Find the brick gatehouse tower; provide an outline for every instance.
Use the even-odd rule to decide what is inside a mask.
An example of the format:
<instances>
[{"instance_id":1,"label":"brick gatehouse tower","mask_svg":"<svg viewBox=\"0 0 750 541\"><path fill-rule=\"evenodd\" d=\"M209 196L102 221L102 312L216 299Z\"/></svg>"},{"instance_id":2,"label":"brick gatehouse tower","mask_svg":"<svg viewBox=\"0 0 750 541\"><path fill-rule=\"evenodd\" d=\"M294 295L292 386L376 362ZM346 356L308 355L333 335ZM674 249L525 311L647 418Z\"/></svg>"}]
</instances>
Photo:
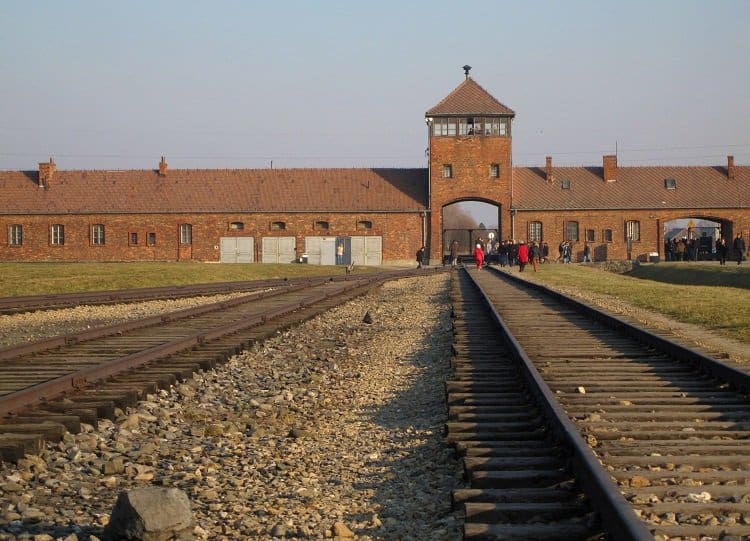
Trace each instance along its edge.
<instances>
[{"instance_id":1,"label":"brick gatehouse tower","mask_svg":"<svg viewBox=\"0 0 750 541\"><path fill-rule=\"evenodd\" d=\"M469 76L470 66L464 66L465 80L438 104L425 113L429 142L429 207L430 211L428 235L431 264L440 264L451 240L443 237L443 209L448 205L463 201L477 201L495 205L498 209L498 238L507 238L510 234L511 179L512 175L512 123L515 113L492 96Z\"/></svg>"}]
</instances>

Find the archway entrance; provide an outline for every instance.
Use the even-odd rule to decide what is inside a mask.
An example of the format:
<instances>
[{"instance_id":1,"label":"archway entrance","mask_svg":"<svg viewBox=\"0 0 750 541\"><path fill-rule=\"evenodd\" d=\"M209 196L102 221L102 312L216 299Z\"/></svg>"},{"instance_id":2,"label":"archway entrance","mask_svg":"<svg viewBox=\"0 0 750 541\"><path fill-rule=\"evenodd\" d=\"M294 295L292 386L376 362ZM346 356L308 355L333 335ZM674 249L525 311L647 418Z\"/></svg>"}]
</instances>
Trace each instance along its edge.
<instances>
[{"instance_id":1,"label":"archway entrance","mask_svg":"<svg viewBox=\"0 0 750 541\"><path fill-rule=\"evenodd\" d=\"M731 221L715 217L692 217L688 216L674 219L664 222L663 234L665 261L704 261L716 259L716 247L719 240L723 238L731 245L733 226Z\"/></svg>"},{"instance_id":2,"label":"archway entrance","mask_svg":"<svg viewBox=\"0 0 750 541\"><path fill-rule=\"evenodd\" d=\"M443 264L449 264L451 257L452 246L456 247L459 259L472 257L474 246L480 242L484 248L488 262L492 262L496 254L496 246L501 237L500 206L482 201L461 201L446 205L442 209L442 248L441 257Z\"/></svg>"}]
</instances>

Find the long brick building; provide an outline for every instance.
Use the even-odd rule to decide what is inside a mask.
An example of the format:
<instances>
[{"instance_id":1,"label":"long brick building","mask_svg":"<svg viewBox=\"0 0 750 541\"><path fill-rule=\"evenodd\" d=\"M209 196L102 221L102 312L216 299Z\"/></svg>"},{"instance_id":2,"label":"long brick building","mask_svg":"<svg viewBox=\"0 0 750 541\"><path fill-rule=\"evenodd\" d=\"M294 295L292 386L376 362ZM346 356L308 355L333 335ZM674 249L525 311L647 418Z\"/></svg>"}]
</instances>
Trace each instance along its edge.
<instances>
[{"instance_id":1,"label":"long brick building","mask_svg":"<svg viewBox=\"0 0 750 541\"><path fill-rule=\"evenodd\" d=\"M543 241L555 246L563 240L573 241L578 256L585 241L591 244L595 260L642 258L653 252L663 254L666 223L680 218L703 219L716 223L717 233L730 240L737 234L750 235L750 167L735 165L732 155L720 165L668 167L618 167L616 155L603 156L600 164L588 167L556 167L551 156L538 167L514 167L512 157L512 125L516 113L493 97L467 74L463 82L425 114L429 144L429 166L425 169L170 169L164 157L154 170L58 170L53 159L39 164L38 170L0 172L0 261L121 261L290 262L303 260L313 264L349 264L368 265L412 263L418 246L426 245L431 263L439 263L457 232L445 229L442 215L446 206L465 201L479 201L497 206L497 237ZM466 235L466 249L476 233L469 230Z\"/></svg>"}]
</instances>

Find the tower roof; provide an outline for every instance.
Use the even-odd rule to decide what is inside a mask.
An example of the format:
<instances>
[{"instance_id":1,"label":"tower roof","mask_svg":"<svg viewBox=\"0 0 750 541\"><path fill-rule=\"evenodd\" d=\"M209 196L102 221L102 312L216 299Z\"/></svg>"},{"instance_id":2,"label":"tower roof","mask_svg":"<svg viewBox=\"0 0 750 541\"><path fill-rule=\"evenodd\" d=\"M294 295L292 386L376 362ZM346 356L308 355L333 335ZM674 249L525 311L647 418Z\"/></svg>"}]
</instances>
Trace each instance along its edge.
<instances>
[{"instance_id":1,"label":"tower roof","mask_svg":"<svg viewBox=\"0 0 750 541\"><path fill-rule=\"evenodd\" d=\"M465 80L438 104L426 112L426 116L445 115L499 115L514 116L515 112L501 103L471 78L467 76Z\"/></svg>"}]
</instances>

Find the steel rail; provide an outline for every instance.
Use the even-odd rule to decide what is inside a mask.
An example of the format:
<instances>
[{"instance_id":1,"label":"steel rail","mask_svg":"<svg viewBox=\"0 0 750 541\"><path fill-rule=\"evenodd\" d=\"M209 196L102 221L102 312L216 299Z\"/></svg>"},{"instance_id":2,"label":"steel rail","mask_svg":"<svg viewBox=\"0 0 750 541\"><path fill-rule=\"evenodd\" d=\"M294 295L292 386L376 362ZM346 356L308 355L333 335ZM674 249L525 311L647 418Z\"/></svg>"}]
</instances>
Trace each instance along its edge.
<instances>
[{"instance_id":1,"label":"steel rail","mask_svg":"<svg viewBox=\"0 0 750 541\"><path fill-rule=\"evenodd\" d=\"M288 287L279 292L253 294L203 307L181 311L178 318L173 314L146 318L149 325L153 325L242 305L261 299L302 291L308 288L328 286L333 288L322 292L314 291L301 299L296 299L252 317L248 317L229 325L225 324L164 343L90 367L75 371L0 397L0 418L24 409L40 405L45 401L75 389L80 389L92 383L114 375L243 330L263 324L270 320L316 304L335 296L340 296L357 290L368 291L390 279L412 276L413 272L403 272L359 275L355 278L346 280L325 280L312 284L300 284ZM31 348L31 353L49 349L49 344L62 345L78 343L79 339L120 334L124 328L132 329L146 326L142 320L84 332L70 337L60 337L38 343L38 349ZM13 351L6 358L16 356L18 348L6 348Z\"/></svg>"},{"instance_id":2,"label":"steel rail","mask_svg":"<svg viewBox=\"0 0 750 541\"><path fill-rule=\"evenodd\" d=\"M551 422L556 428L561 440L572 449L572 468L585 491L591 498L593 507L600 513L602 523L613 539L619 541L628 541L653 539L652 534L644 523L636 515L630 503L625 499L620 490L600 464L599 460L583 439L579 430L569 418L520 344L515 338L496 309L485 291L470 272L464 270L480 293L493 318L500 329L507 347L523 368L523 373L531 391L547 414Z\"/></svg>"},{"instance_id":3,"label":"steel rail","mask_svg":"<svg viewBox=\"0 0 750 541\"><path fill-rule=\"evenodd\" d=\"M224 294L293 285L330 281L351 280L356 275L333 275L329 276L299 277L197 284L114 290L23 296L0 297L0 314L12 314L24 312L58 309L82 305L94 305L141 302L148 300L181 298Z\"/></svg>"},{"instance_id":4,"label":"steel rail","mask_svg":"<svg viewBox=\"0 0 750 541\"><path fill-rule=\"evenodd\" d=\"M668 339L643 328L635 326L616 316L595 308L570 296L535 282L526 281L515 275L490 268L496 273L511 281L540 292L585 314L590 318L610 328L624 333L639 342L645 344L665 353L675 360L691 364L708 374L735 387L739 392L750 394L750 373L728 365L691 348Z\"/></svg>"}]
</instances>

